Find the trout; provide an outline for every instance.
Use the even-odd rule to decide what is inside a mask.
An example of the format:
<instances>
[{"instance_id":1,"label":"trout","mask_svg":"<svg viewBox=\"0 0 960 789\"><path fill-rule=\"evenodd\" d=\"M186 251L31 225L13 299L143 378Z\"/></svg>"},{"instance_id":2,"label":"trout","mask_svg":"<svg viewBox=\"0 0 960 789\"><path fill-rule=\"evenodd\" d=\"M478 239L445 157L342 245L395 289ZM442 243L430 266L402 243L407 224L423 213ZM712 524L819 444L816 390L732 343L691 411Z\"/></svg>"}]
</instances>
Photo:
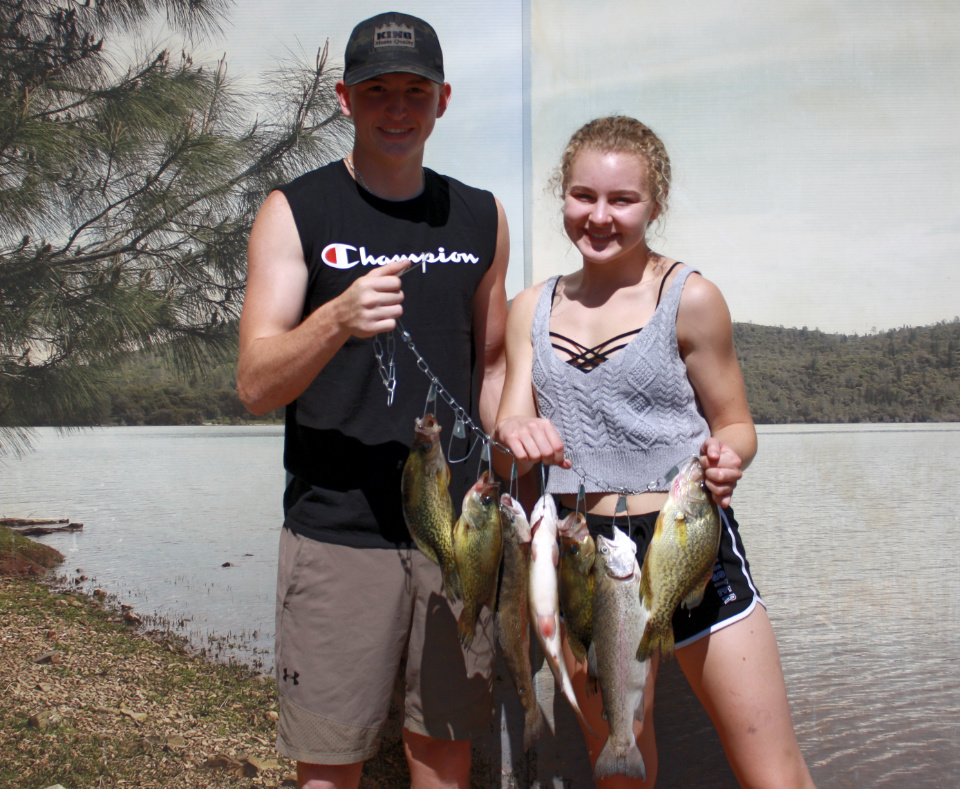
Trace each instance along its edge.
<instances>
[{"instance_id":1,"label":"trout","mask_svg":"<svg viewBox=\"0 0 960 789\"><path fill-rule=\"evenodd\" d=\"M537 502L532 513L532 531L529 602L535 632L557 684L586 729L592 732L578 705L564 661L561 648L557 568L559 559L558 532L558 518L555 501L551 495L545 493Z\"/></svg>"},{"instance_id":2,"label":"trout","mask_svg":"<svg viewBox=\"0 0 960 789\"><path fill-rule=\"evenodd\" d=\"M650 666L649 660L641 661L636 658L636 650L646 623L646 613L640 602L641 571L636 558L637 545L621 530L615 526L613 540L598 535L594 573L595 577L593 639L589 652L590 671L599 681L604 713L609 729L608 737L594 767L594 776L597 780L618 774L645 781L645 765L634 735L633 720L642 721L644 710L644 690Z\"/></svg>"},{"instance_id":3,"label":"trout","mask_svg":"<svg viewBox=\"0 0 960 789\"><path fill-rule=\"evenodd\" d=\"M673 615L679 603L689 610L700 604L716 561L720 538L720 523L718 509L705 485L703 471L697 458L693 457L681 464L678 474L673 479L667 499L657 518L653 536L643 565L641 598L650 617L636 656L642 660L648 658L658 647L663 658L670 658L674 651Z\"/></svg>"},{"instance_id":4,"label":"trout","mask_svg":"<svg viewBox=\"0 0 960 789\"><path fill-rule=\"evenodd\" d=\"M403 514L409 531L420 550L441 568L445 593L450 602L456 601L461 595L453 546L453 528L455 516L449 490L450 472L439 441L440 426L433 414L428 413L421 419L415 419L415 437L402 472L401 489Z\"/></svg>"},{"instance_id":5,"label":"trout","mask_svg":"<svg viewBox=\"0 0 960 789\"><path fill-rule=\"evenodd\" d=\"M489 471L485 471L464 497L461 516L453 526L453 549L464 607L458 621L458 630L461 642L466 649L471 646L482 607L486 604L492 613L495 609L498 577L503 543L498 494L499 484L494 481Z\"/></svg>"},{"instance_id":6,"label":"trout","mask_svg":"<svg viewBox=\"0 0 960 789\"><path fill-rule=\"evenodd\" d=\"M595 542L588 529L585 516L578 512L572 512L559 525L560 549L558 580L560 606L563 613L567 637L571 650L578 661L586 660L587 650L592 639L594 577L592 572L595 556Z\"/></svg>"},{"instance_id":7,"label":"trout","mask_svg":"<svg viewBox=\"0 0 960 789\"><path fill-rule=\"evenodd\" d=\"M528 596L529 563L532 537L529 523L521 505L505 492L501 497L500 506L504 545L502 578L496 619L498 638L503 658L517 691L524 713L524 727L523 748L526 752L534 740L539 737L542 725L542 715L537 702L530 658L530 622Z\"/></svg>"}]
</instances>

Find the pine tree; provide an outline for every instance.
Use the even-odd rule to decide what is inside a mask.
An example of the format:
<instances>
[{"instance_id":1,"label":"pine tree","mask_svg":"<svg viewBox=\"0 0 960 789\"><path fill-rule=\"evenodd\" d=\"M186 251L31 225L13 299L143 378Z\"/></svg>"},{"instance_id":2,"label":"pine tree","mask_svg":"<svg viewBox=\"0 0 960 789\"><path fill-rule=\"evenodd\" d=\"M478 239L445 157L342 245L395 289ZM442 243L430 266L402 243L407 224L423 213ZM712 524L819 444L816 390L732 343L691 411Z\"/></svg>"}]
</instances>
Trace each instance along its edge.
<instances>
[{"instance_id":1,"label":"pine tree","mask_svg":"<svg viewBox=\"0 0 960 789\"><path fill-rule=\"evenodd\" d=\"M0 0L0 451L23 448L23 427L40 424L69 425L97 402L103 372L129 351L155 346L175 355L183 370L217 357L233 336L242 299L247 236L257 209L272 186L344 153L349 141L349 124L339 111L333 88L337 74L327 66L325 46L313 65L293 64L255 95L242 95L227 77L226 63L195 65L186 50L177 57L163 49L114 67L108 55L107 37L130 38L164 11L168 25L193 39L217 30L228 0ZM265 108L256 120L246 114L249 107Z\"/></svg>"}]
</instances>

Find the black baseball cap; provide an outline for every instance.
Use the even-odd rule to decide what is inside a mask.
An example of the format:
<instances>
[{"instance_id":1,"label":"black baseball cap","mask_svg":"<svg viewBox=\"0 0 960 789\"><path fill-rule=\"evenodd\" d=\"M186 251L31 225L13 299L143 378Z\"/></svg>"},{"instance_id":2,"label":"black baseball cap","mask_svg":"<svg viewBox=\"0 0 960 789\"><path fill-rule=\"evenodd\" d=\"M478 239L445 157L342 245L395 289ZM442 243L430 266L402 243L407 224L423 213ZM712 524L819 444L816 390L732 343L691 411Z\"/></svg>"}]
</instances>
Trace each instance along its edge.
<instances>
[{"instance_id":1,"label":"black baseball cap","mask_svg":"<svg viewBox=\"0 0 960 789\"><path fill-rule=\"evenodd\" d=\"M349 38L345 53L344 84L350 86L379 75L395 72L412 73L442 84L444 80L442 51L436 32L426 21L413 16L396 12L387 12L370 18L356 25Z\"/></svg>"}]
</instances>

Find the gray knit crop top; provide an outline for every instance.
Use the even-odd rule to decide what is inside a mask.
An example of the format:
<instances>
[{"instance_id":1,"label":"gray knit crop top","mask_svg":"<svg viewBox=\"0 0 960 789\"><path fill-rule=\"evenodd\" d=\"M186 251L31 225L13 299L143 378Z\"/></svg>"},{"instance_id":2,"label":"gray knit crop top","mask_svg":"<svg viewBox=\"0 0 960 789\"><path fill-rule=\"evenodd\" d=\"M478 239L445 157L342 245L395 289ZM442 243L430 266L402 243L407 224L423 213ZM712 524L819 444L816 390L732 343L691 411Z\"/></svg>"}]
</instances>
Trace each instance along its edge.
<instances>
[{"instance_id":1,"label":"gray knit crop top","mask_svg":"<svg viewBox=\"0 0 960 789\"><path fill-rule=\"evenodd\" d=\"M698 453L703 442L709 435L709 427L699 408L678 349L676 318L684 283L693 269L682 267L648 323L621 351L587 373L561 359L552 347L548 331L557 277L551 277L543 286L531 325L533 356L532 378L540 416L548 419L556 426L574 468L568 470L551 465L546 490L551 493L577 493L582 480L586 492L604 492L613 489L646 490L651 482L660 481L649 490L668 490L663 475L684 459Z\"/></svg>"}]
</instances>

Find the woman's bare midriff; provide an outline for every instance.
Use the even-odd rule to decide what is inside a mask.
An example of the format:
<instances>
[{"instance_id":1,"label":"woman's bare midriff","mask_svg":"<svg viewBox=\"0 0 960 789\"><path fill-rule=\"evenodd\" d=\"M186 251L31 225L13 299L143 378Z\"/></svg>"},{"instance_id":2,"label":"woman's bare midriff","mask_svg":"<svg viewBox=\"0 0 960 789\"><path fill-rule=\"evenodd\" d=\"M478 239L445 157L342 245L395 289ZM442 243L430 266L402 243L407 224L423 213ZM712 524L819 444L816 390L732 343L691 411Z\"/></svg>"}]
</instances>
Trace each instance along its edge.
<instances>
[{"instance_id":1,"label":"woman's bare midriff","mask_svg":"<svg viewBox=\"0 0 960 789\"><path fill-rule=\"evenodd\" d=\"M645 492L627 497L627 512L632 515L639 515L652 512L659 512L667 498L667 492ZM587 493L585 498L586 512L612 518L615 514L620 495L616 493ZM571 509L575 509L577 505L577 494L564 494L560 496L561 504Z\"/></svg>"}]
</instances>

